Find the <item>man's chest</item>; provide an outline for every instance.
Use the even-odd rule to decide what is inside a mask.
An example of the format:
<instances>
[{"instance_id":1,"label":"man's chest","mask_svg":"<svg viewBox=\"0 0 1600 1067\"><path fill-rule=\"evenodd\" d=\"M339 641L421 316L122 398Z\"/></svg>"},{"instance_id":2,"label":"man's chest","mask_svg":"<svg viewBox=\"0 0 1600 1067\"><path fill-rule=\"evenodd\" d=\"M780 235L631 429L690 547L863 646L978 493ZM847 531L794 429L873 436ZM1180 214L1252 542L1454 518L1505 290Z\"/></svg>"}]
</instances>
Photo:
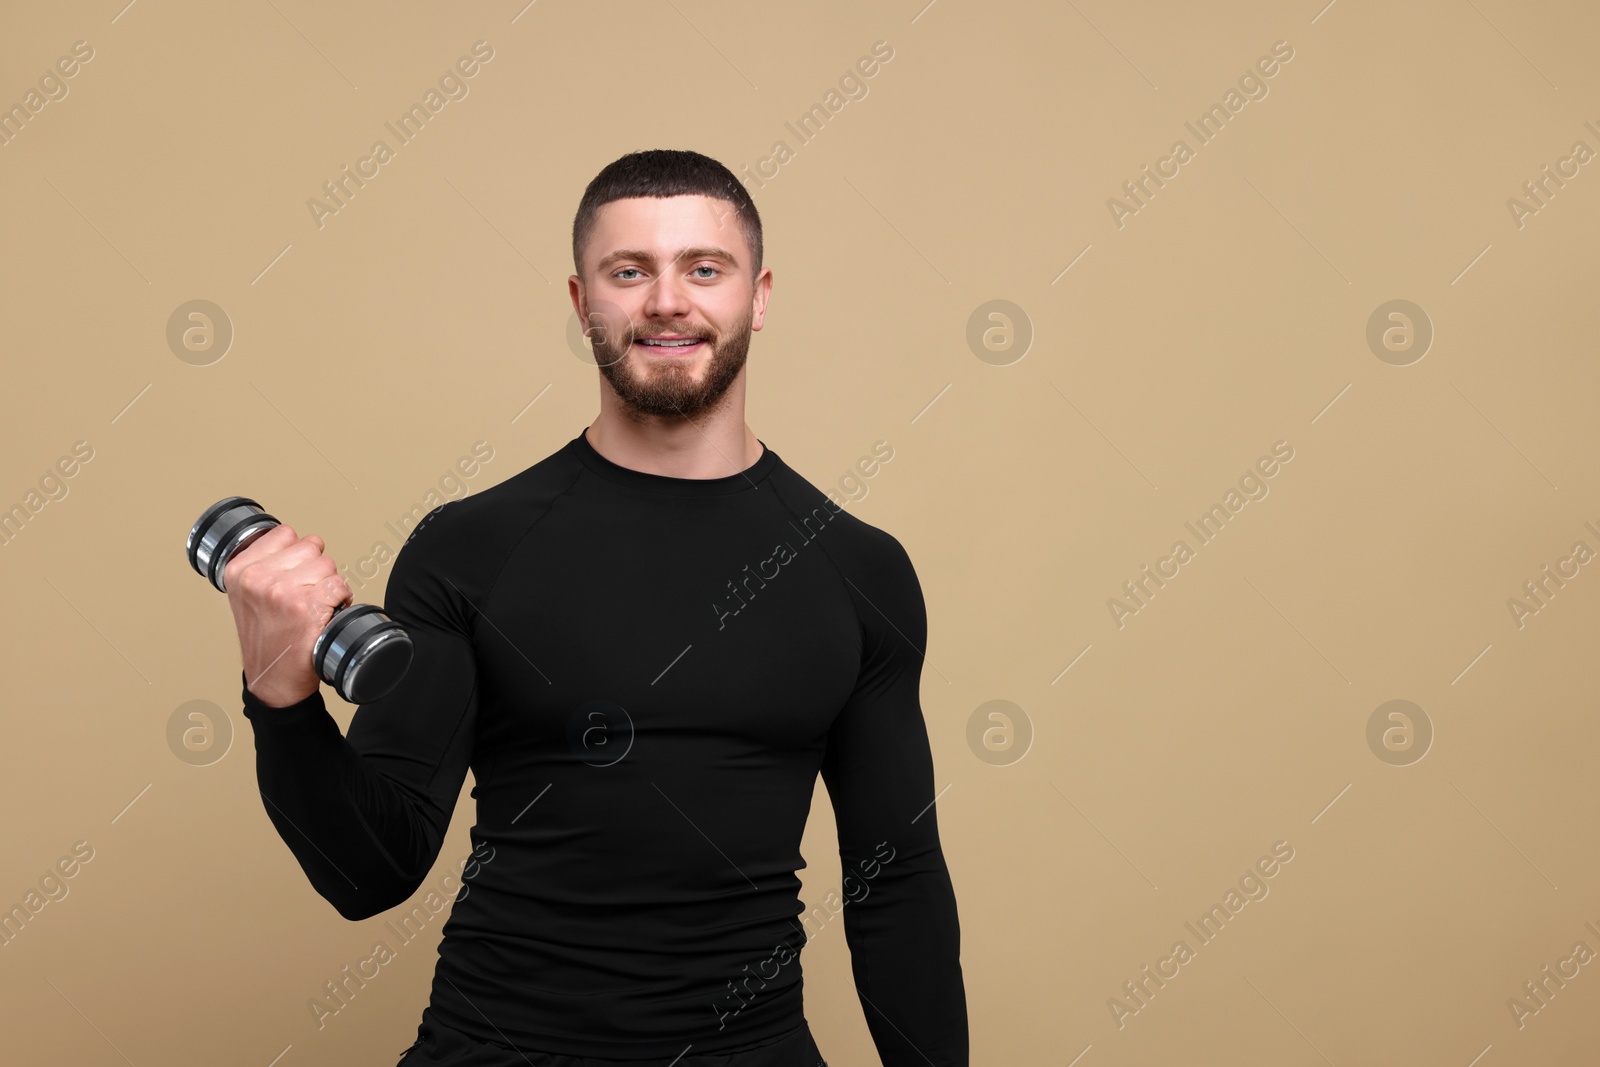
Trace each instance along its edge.
<instances>
[{"instance_id":1,"label":"man's chest","mask_svg":"<svg viewBox=\"0 0 1600 1067\"><path fill-rule=\"evenodd\" d=\"M669 515L652 524L643 520L538 530L508 559L476 626L475 643L485 701L506 711L509 720L546 737L597 711L641 729L698 732L754 747L803 744L821 736L855 685L860 663L860 626L847 583L824 552L825 529L818 532L778 519L737 522L694 521Z\"/></svg>"}]
</instances>

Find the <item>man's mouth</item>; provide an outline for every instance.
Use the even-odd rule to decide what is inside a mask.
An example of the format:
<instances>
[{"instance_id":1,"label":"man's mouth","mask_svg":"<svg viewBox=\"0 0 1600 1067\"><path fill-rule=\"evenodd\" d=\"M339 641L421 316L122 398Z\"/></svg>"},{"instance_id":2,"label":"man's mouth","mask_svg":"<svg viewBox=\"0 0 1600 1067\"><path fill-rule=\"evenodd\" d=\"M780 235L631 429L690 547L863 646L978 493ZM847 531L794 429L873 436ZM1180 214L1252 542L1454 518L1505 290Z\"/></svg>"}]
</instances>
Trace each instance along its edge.
<instances>
[{"instance_id":1,"label":"man's mouth","mask_svg":"<svg viewBox=\"0 0 1600 1067\"><path fill-rule=\"evenodd\" d=\"M695 353L704 342L699 338L645 338L635 340L633 344L644 349L654 356L682 356Z\"/></svg>"}]
</instances>

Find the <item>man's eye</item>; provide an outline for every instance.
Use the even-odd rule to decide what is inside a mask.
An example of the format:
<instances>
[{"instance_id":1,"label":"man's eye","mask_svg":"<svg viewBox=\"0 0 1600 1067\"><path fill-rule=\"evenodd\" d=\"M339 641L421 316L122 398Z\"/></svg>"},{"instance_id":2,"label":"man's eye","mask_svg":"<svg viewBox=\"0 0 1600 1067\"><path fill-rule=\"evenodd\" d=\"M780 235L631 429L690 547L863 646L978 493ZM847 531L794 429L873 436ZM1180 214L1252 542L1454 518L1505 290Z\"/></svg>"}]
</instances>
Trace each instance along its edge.
<instances>
[{"instance_id":1,"label":"man's eye","mask_svg":"<svg viewBox=\"0 0 1600 1067\"><path fill-rule=\"evenodd\" d=\"M718 269L710 266L701 266L694 269L699 270L709 271L713 274L721 273Z\"/></svg>"},{"instance_id":2,"label":"man's eye","mask_svg":"<svg viewBox=\"0 0 1600 1067\"><path fill-rule=\"evenodd\" d=\"M614 277L630 271L637 272L637 268L622 268L622 269L614 273ZM630 280L628 279L622 279L625 280Z\"/></svg>"}]
</instances>

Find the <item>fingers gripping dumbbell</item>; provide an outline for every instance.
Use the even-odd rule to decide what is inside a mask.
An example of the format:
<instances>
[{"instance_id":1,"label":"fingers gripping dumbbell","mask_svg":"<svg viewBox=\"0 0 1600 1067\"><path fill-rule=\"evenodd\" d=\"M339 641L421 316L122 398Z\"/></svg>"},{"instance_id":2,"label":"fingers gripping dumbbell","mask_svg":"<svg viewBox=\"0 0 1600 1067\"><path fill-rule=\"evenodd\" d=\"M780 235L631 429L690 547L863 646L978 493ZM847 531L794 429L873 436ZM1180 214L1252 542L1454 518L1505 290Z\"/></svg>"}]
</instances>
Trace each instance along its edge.
<instances>
[{"instance_id":1,"label":"fingers gripping dumbbell","mask_svg":"<svg viewBox=\"0 0 1600 1067\"><path fill-rule=\"evenodd\" d=\"M414 645L405 630L375 606L354 603L337 609L314 643L312 655L317 675L350 704L363 704L379 699L394 688L411 664ZM224 570L231 558L280 522L252 499L237 496L227 497L205 510L190 530L185 548L191 566L217 589L225 593Z\"/></svg>"}]
</instances>

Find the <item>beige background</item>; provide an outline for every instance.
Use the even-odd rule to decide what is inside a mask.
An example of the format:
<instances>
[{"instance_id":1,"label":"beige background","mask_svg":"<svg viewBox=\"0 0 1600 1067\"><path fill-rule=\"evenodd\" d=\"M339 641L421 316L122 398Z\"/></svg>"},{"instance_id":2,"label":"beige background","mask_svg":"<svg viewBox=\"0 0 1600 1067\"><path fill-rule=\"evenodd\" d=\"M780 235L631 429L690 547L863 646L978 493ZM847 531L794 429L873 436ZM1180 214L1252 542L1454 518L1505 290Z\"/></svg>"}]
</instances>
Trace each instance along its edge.
<instances>
[{"instance_id":1,"label":"beige background","mask_svg":"<svg viewBox=\"0 0 1600 1067\"><path fill-rule=\"evenodd\" d=\"M850 509L901 539L918 569L931 615L923 695L941 792L938 809L961 912L974 1063L1100 1066L1166 1063L1545 1065L1595 1062L1600 965L1588 964L1520 1027L1507 1001L1582 943L1600 953L1600 870L1594 848L1598 586L1589 565L1519 627L1507 603L1581 541L1598 550L1593 279L1600 182L1592 162L1519 228L1506 202L1600 127L1593 6L1568 2L994 4L489 3L466 5L111 3L9 9L0 38L0 104L18 103L78 40L95 54L0 152L6 377L0 507L19 505L78 440L94 455L0 550L7 633L1 906L19 903L79 840L95 855L0 953L6 1058L21 1063L388 1064L415 1037L437 941L416 941L320 1030L307 1002L378 939L384 918L348 924L313 892L262 811L227 604L187 567L179 544L198 511L224 494L249 493L353 564L480 439L495 453L466 487L475 493L548 456L594 417L598 374L569 347L570 224L584 185L609 161L636 148L697 148L747 177L764 221L773 302L751 352L749 425L820 488L858 485ZM305 203L482 39L495 57L344 209L317 227ZM837 923L805 952L808 1018L835 1067L875 1063ZM166 344L168 317L195 298L216 302L236 333L223 359L191 366ZM1420 305L1436 333L1423 359L1398 367L1368 348L1368 317L1395 298ZM1416 703L1435 733L1422 760L1393 766L1367 744L1368 718L1394 698ZM1211 945L1185 931L1279 840L1295 853ZM1295 52L1210 145L1185 130L1280 40ZM1209 545L1185 530L1281 440L1294 454ZM788 128L880 41L894 54L808 144ZM1106 202L1182 137L1195 157L1119 229ZM1106 603L1182 537L1196 555L1120 629ZM825 792L806 837L805 901L816 905L841 879ZM1196 955L1119 1028L1108 1001L1182 938ZM175 709L199 699L223 709L208 757L168 744ZM1011 348L973 350L968 323L992 299L1013 302ZM969 745L969 723L989 700L1013 701L1010 750ZM459 867L473 815L465 795L429 885ZM848 472L881 439L895 458L860 484Z\"/></svg>"}]
</instances>

